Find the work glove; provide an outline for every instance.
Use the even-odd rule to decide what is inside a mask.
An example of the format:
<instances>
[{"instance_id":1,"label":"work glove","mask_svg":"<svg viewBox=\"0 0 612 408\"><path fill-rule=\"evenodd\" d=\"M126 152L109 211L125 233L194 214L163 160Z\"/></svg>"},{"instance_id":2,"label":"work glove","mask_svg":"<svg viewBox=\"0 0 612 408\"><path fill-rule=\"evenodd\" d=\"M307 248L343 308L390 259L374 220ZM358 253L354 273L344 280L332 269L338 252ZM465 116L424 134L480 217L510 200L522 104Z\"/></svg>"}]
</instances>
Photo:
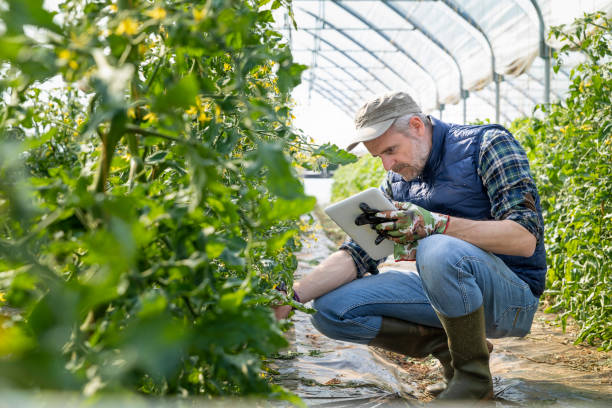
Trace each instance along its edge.
<instances>
[{"instance_id":1,"label":"work glove","mask_svg":"<svg viewBox=\"0 0 612 408\"><path fill-rule=\"evenodd\" d=\"M360 203L360 209L364 212L356 218L355 223L359 225L370 224L372 228L377 230L378 236L374 243L378 244L385 239L391 239L394 243L394 260L399 261L411 261L416 260L417 240L435 233L444 233L448 223L449 216L431 212L409 202L392 202L399 209L393 210L379 211L370 207L364 203Z\"/></svg>"},{"instance_id":2,"label":"work glove","mask_svg":"<svg viewBox=\"0 0 612 408\"><path fill-rule=\"evenodd\" d=\"M391 236L388 235L386 231L378 231L376 228L377 225L383 223L388 222L388 218L375 216L381 211L371 208L368 204L361 202L358 207L364 212L355 219L355 225L370 225L372 229L376 230L378 235L375 240L375 244L378 245L385 239L391 239ZM397 261L414 261L416 257L417 242L415 241L407 244L394 243L394 259Z\"/></svg>"},{"instance_id":3,"label":"work glove","mask_svg":"<svg viewBox=\"0 0 612 408\"><path fill-rule=\"evenodd\" d=\"M374 214L377 220L384 219L385 221L376 223L376 230L385 234L396 243L406 245L433 234L445 232L448 224L449 216L429 211L421 207L409 202L394 202L393 204L399 209L393 210L380 211Z\"/></svg>"},{"instance_id":4,"label":"work glove","mask_svg":"<svg viewBox=\"0 0 612 408\"><path fill-rule=\"evenodd\" d=\"M358 216L355 220L355 224L360 226L369 224L372 229L376 231L378 235L375 240L375 244L378 245L385 239L390 237L383 231L377 231L375 226L381 223L386 222L389 220L386 218L377 217L376 214L380 211L372 208L367 204L363 202L359 204L359 207L363 213Z\"/></svg>"}]
</instances>

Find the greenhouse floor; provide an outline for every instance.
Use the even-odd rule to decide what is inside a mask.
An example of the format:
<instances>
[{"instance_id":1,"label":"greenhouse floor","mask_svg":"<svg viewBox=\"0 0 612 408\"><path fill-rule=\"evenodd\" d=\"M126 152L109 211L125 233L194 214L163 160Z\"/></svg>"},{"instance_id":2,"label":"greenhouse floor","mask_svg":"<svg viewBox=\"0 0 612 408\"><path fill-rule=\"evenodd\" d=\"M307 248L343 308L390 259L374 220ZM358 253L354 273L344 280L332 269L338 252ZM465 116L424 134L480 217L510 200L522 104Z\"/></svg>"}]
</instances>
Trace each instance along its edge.
<instances>
[{"instance_id":1,"label":"greenhouse floor","mask_svg":"<svg viewBox=\"0 0 612 408\"><path fill-rule=\"evenodd\" d=\"M271 365L278 373L274 380L297 394L311 407L344 407L419 406L433 398L423 390L426 386L441 379L439 364L434 359L414 359L366 346L330 339L321 334L313 327L307 314L297 311L293 317L294 327L286 334L291 345ZM598 351L594 347L574 346L571 329L566 334L552 323L554 316L538 312L531 333L524 338L493 339L494 350L491 356L491 369L494 379L494 400L490 405L498 407L522 406L599 407L612 405L612 354ZM321 260L338 247L326 237L320 228L316 226L314 237L306 242L299 256L298 277L308 273ZM413 269L415 264L408 262L383 264L382 270L404 268Z\"/></svg>"}]
</instances>

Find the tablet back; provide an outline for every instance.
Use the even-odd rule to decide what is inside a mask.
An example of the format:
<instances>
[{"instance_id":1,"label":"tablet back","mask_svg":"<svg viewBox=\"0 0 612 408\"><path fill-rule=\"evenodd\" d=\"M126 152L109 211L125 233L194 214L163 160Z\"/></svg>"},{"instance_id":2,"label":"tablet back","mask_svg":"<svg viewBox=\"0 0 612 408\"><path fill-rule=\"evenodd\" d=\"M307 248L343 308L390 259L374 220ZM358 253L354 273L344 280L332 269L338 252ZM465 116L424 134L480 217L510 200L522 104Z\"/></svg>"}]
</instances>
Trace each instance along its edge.
<instances>
[{"instance_id":1,"label":"tablet back","mask_svg":"<svg viewBox=\"0 0 612 408\"><path fill-rule=\"evenodd\" d=\"M396 210L395 206L384 195L379 189L373 187L366 190L337 203L325 208L326 214L337 224L358 244L367 252L370 257L377 260L384 258L393 253L394 246L392 241L385 239L377 246L374 241L377 237L376 231L372 229L369 224L360 226L355 224L355 218L363 213L359 207L360 202L364 202L372 208L380 210Z\"/></svg>"}]
</instances>

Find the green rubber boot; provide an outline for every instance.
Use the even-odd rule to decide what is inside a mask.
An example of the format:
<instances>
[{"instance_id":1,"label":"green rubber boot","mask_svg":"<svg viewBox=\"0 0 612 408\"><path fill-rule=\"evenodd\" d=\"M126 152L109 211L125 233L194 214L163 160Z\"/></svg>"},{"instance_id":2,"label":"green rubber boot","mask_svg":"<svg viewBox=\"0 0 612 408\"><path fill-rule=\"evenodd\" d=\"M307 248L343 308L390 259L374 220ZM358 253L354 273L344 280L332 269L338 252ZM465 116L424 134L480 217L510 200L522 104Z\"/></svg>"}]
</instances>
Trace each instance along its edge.
<instances>
[{"instance_id":1,"label":"green rubber boot","mask_svg":"<svg viewBox=\"0 0 612 408\"><path fill-rule=\"evenodd\" d=\"M389 317L383 317L381 328L376 338L371 341L369 345L382 348L391 351L410 357L420 358L425 357L431 354L442 363L444 381L428 386L427 391L434 395L436 395L443 391L453 375L453 371L450 354L448 348L446 332L443 329L427 326L420 325L402 320Z\"/></svg>"},{"instance_id":2,"label":"green rubber boot","mask_svg":"<svg viewBox=\"0 0 612 408\"><path fill-rule=\"evenodd\" d=\"M485 335L485 326L484 309L482 305L469 315L452 318L437 313L448 337L448 347L452 361L454 372L447 388L439 395L438 400L463 400L467 399L478 400L492 399L493 394L492 379L489 367L489 351Z\"/></svg>"}]
</instances>

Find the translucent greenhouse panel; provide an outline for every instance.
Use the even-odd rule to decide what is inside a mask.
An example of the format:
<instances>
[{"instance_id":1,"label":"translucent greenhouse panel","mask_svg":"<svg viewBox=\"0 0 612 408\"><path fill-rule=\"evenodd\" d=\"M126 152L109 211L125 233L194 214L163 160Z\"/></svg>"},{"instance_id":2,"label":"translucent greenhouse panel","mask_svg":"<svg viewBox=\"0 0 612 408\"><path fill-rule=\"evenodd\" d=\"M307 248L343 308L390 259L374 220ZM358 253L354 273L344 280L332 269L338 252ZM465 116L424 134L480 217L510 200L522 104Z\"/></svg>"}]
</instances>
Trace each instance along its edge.
<instances>
[{"instance_id":1,"label":"translucent greenhouse panel","mask_svg":"<svg viewBox=\"0 0 612 408\"><path fill-rule=\"evenodd\" d=\"M551 26L555 26L563 24L571 24L575 18L580 17L585 13L601 11L608 15L612 15L612 0L538 0L542 11L543 17L546 27L546 33ZM562 44L553 38L547 39L547 43L552 47L558 48Z\"/></svg>"}]
</instances>

